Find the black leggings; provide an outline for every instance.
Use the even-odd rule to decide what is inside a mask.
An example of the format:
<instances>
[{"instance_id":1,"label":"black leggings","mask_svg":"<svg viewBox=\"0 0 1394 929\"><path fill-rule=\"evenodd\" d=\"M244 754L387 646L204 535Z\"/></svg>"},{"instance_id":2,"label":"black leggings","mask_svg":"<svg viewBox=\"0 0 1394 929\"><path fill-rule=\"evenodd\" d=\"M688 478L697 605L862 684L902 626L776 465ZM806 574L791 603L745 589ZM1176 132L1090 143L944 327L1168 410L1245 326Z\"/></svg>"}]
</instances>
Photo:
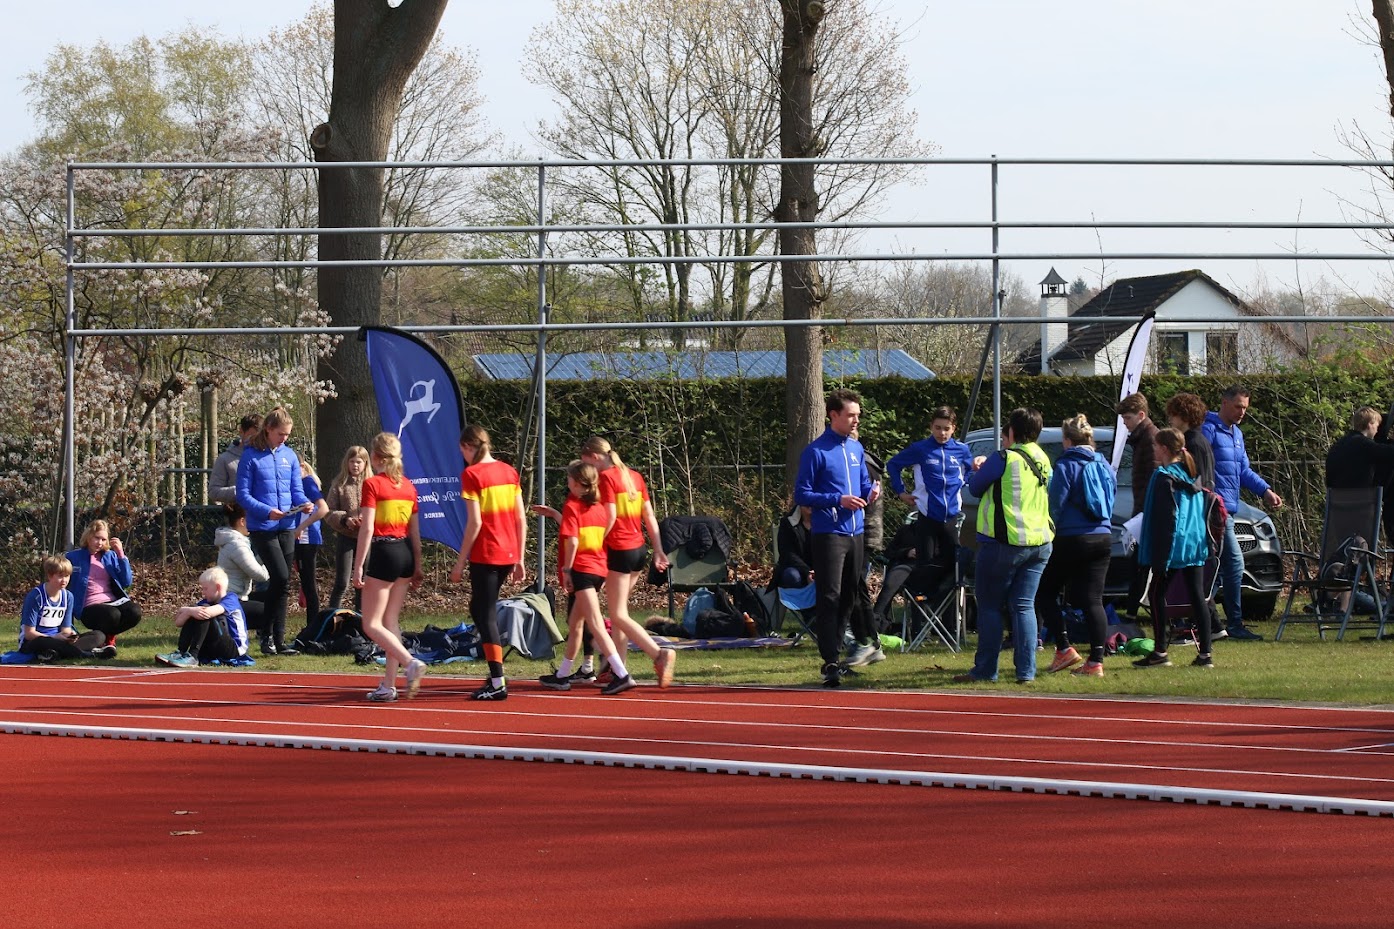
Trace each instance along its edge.
<instances>
[{"instance_id":1,"label":"black leggings","mask_svg":"<svg viewBox=\"0 0 1394 929\"><path fill-rule=\"evenodd\" d=\"M296 543L294 550L295 565L299 575L300 587L305 600L307 624L315 622L320 614L320 605L317 585L316 570L321 546L317 544Z\"/></svg>"},{"instance_id":2,"label":"black leggings","mask_svg":"<svg viewBox=\"0 0 1394 929\"><path fill-rule=\"evenodd\" d=\"M134 601L128 599L123 603L117 605L110 603L85 605L79 618L87 628L104 633L108 641L140 623L142 616L141 610Z\"/></svg>"},{"instance_id":3,"label":"black leggings","mask_svg":"<svg viewBox=\"0 0 1394 929\"><path fill-rule=\"evenodd\" d=\"M358 538L338 534L335 552L335 575L327 607L331 611L340 608L344 594L348 589ZM361 614L361 591L355 589L353 593L353 610Z\"/></svg>"},{"instance_id":4,"label":"black leggings","mask_svg":"<svg viewBox=\"0 0 1394 929\"><path fill-rule=\"evenodd\" d=\"M1058 598L1063 590L1072 606L1083 612L1090 645L1089 661L1102 662L1107 636L1107 619L1102 600L1111 554L1111 535L1102 533L1076 536L1056 536L1051 555L1041 579L1036 598L1036 610L1058 650L1063 650L1070 647L1064 614Z\"/></svg>"},{"instance_id":5,"label":"black leggings","mask_svg":"<svg viewBox=\"0 0 1394 929\"><path fill-rule=\"evenodd\" d=\"M44 652L50 652L58 659L91 658L91 651L106 644L106 636L98 630L80 634L74 642L58 636L45 635L25 640L18 649L23 654L38 655Z\"/></svg>"},{"instance_id":6,"label":"black leggings","mask_svg":"<svg viewBox=\"0 0 1394 929\"><path fill-rule=\"evenodd\" d=\"M514 566L469 563L469 572L471 587L470 614L483 646L494 646L499 657L497 661L489 655L490 648L485 650L490 677L499 678L503 676L502 645L497 619L496 607L500 590L512 571Z\"/></svg>"},{"instance_id":7,"label":"black leggings","mask_svg":"<svg viewBox=\"0 0 1394 929\"><path fill-rule=\"evenodd\" d=\"M250 533L250 542L254 552L268 571L269 577L266 591L263 636L271 636L277 645L283 643L286 623L287 604L291 565L294 559L295 531L288 529L276 531L254 531Z\"/></svg>"},{"instance_id":8,"label":"black leggings","mask_svg":"<svg viewBox=\"0 0 1394 929\"><path fill-rule=\"evenodd\" d=\"M219 616L211 619L188 619L180 630L179 643L179 651L197 658L200 662L225 661L237 657L238 653L230 635L226 633L226 616Z\"/></svg>"},{"instance_id":9,"label":"black leggings","mask_svg":"<svg viewBox=\"0 0 1394 929\"><path fill-rule=\"evenodd\" d=\"M1200 566L1184 567L1163 572L1154 566L1150 597L1150 603L1154 621L1154 642L1156 651L1164 653L1167 649L1171 620L1166 614L1166 592L1174 576L1180 572L1191 604L1191 614L1198 641L1199 654L1210 654L1212 644L1212 635L1209 610L1207 604L1207 590L1204 581L1204 568Z\"/></svg>"}]
</instances>

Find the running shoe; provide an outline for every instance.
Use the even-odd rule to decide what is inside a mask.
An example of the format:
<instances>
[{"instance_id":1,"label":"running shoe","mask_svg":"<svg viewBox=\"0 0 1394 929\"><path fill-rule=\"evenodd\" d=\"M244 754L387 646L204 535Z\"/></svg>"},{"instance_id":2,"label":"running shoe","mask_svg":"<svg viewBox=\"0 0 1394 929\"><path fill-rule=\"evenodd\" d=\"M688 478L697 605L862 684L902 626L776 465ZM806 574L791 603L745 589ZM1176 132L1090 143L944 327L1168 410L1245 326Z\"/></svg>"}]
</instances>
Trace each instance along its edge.
<instances>
[{"instance_id":1,"label":"running shoe","mask_svg":"<svg viewBox=\"0 0 1394 929\"><path fill-rule=\"evenodd\" d=\"M822 686L826 688L834 688L839 687L841 683L842 673L839 665L835 662L831 662L823 665L822 670Z\"/></svg>"},{"instance_id":2,"label":"running shoe","mask_svg":"<svg viewBox=\"0 0 1394 929\"><path fill-rule=\"evenodd\" d=\"M539 677L539 683L544 687L551 690L560 691L569 691L571 688L573 676L561 676L554 673L550 673Z\"/></svg>"},{"instance_id":3,"label":"running shoe","mask_svg":"<svg viewBox=\"0 0 1394 929\"><path fill-rule=\"evenodd\" d=\"M366 695L366 699L371 702L383 703L396 701L398 697L397 689L383 682L377 688Z\"/></svg>"},{"instance_id":4,"label":"running shoe","mask_svg":"<svg viewBox=\"0 0 1394 929\"><path fill-rule=\"evenodd\" d=\"M1192 666L1212 669L1215 667L1213 657L1209 655L1200 655L1198 654L1191 663Z\"/></svg>"},{"instance_id":5,"label":"running shoe","mask_svg":"<svg viewBox=\"0 0 1394 929\"><path fill-rule=\"evenodd\" d=\"M1261 641L1264 637L1261 635L1253 632L1240 622L1236 624L1232 624L1227 627L1227 638L1240 641Z\"/></svg>"},{"instance_id":6,"label":"running shoe","mask_svg":"<svg viewBox=\"0 0 1394 929\"><path fill-rule=\"evenodd\" d=\"M1168 667L1172 664L1166 654L1153 651L1144 657L1133 661L1133 666L1139 668Z\"/></svg>"},{"instance_id":7,"label":"running shoe","mask_svg":"<svg viewBox=\"0 0 1394 929\"><path fill-rule=\"evenodd\" d=\"M597 686L603 687L612 682L614 676L612 670L607 666L592 677L592 682Z\"/></svg>"},{"instance_id":8,"label":"running shoe","mask_svg":"<svg viewBox=\"0 0 1394 929\"><path fill-rule=\"evenodd\" d=\"M602 695L616 695L632 688L636 685L631 676L627 674L622 677L612 677L612 680L604 687L600 690Z\"/></svg>"},{"instance_id":9,"label":"running shoe","mask_svg":"<svg viewBox=\"0 0 1394 929\"><path fill-rule=\"evenodd\" d=\"M195 668L199 666L199 661L195 656L187 653L177 652L167 656L169 665L180 668Z\"/></svg>"},{"instance_id":10,"label":"running shoe","mask_svg":"<svg viewBox=\"0 0 1394 929\"><path fill-rule=\"evenodd\" d=\"M1058 673L1084 661L1084 659L1075 648L1071 646L1062 651L1057 649L1053 660L1047 669L1047 673Z\"/></svg>"},{"instance_id":11,"label":"running shoe","mask_svg":"<svg viewBox=\"0 0 1394 929\"><path fill-rule=\"evenodd\" d=\"M672 649L661 649L659 654L654 660L654 666L659 688L666 688L671 685L674 674L677 652Z\"/></svg>"},{"instance_id":12,"label":"running shoe","mask_svg":"<svg viewBox=\"0 0 1394 929\"><path fill-rule=\"evenodd\" d=\"M414 698L419 691L422 679L426 671L426 664L418 659L413 659L408 665L405 671L407 690L406 695L408 699Z\"/></svg>"},{"instance_id":13,"label":"running shoe","mask_svg":"<svg viewBox=\"0 0 1394 929\"><path fill-rule=\"evenodd\" d=\"M866 666L874 661L874 653L879 649L871 643L857 643L847 661L847 665L853 668Z\"/></svg>"},{"instance_id":14,"label":"running shoe","mask_svg":"<svg viewBox=\"0 0 1394 929\"><path fill-rule=\"evenodd\" d=\"M593 683L596 679L596 673L593 667L583 667L573 671L569 678L574 683Z\"/></svg>"},{"instance_id":15,"label":"running shoe","mask_svg":"<svg viewBox=\"0 0 1394 929\"><path fill-rule=\"evenodd\" d=\"M482 687L473 692L470 699L478 701L502 701L507 699L508 694L506 685L502 686L496 686L490 682L486 682Z\"/></svg>"},{"instance_id":16,"label":"running shoe","mask_svg":"<svg viewBox=\"0 0 1394 929\"><path fill-rule=\"evenodd\" d=\"M115 658L117 654L117 650L115 646L109 645L104 645L92 650L92 657L105 660Z\"/></svg>"},{"instance_id":17,"label":"running shoe","mask_svg":"<svg viewBox=\"0 0 1394 929\"><path fill-rule=\"evenodd\" d=\"M1104 677L1104 669L1101 662L1087 661L1071 671L1071 675L1083 676Z\"/></svg>"},{"instance_id":18,"label":"running shoe","mask_svg":"<svg viewBox=\"0 0 1394 929\"><path fill-rule=\"evenodd\" d=\"M251 667L255 666L255 660L248 655L241 655L227 661L227 665L231 667Z\"/></svg>"}]
</instances>

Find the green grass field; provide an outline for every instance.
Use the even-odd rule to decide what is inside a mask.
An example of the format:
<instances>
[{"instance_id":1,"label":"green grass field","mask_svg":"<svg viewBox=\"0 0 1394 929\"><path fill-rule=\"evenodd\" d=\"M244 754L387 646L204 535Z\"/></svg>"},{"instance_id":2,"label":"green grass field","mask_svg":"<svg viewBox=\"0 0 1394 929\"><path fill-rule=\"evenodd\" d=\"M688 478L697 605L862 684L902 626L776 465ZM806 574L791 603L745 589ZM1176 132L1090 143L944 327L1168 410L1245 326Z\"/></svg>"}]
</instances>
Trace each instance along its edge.
<instances>
[{"instance_id":1,"label":"green grass field","mask_svg":"<svg viewBox=\"0 0 1394 929\"><path fill-rule=\"evenodd\" d=\"M1216 642L1214 670L1189 667L1194 648L1174 645L1171 654L1175 667L1139 670L1123 655L1105 658L1106 677L1089 680L1068 674L1042 675L1028 688L1035 693L1131 695L1289 701L1369 705L1394 704L1394 638L1374 642L1372 632L1350 631L1345 641L1319 641L1311 627L1288 627L1282 642L1271 642L1277 622L1254 624L1265 642ZM708 651L684 650L679 653L676 679L680 682L703 684L817 685L819 662L815 644L806 641L792 648ZM955 654L940 646L907 653L888 651L886 659L847 681L845 687L877 689L967 689L977 691L1023 692L1026 688L1014 682L1008 653L1003 653L1003 679L995 684L954 685L949 679L971 667L972 636L967 651ZM120 637L118 657L104 665L150 667L155 654L173 649L176 632L168 616L148 616L139 627ZM376 669L355 664L348 656L263 658L253 646L258 669L281 671L329 671L373 675ZM512 654L506 663L510 680L530 680L553 669L552 662L531 661ZM483 662L466 662L432 668L432 676L483 676ZM453 626L459 617L409 614L405 626L417 630L429 624ZM17 642L17 616L0 618L0 642ZM629 660L637 679L653 679L649 660L635 653ZM1038 653L1039 665L1049 664L1050 650Z\"/></svg>"}]
</instances>

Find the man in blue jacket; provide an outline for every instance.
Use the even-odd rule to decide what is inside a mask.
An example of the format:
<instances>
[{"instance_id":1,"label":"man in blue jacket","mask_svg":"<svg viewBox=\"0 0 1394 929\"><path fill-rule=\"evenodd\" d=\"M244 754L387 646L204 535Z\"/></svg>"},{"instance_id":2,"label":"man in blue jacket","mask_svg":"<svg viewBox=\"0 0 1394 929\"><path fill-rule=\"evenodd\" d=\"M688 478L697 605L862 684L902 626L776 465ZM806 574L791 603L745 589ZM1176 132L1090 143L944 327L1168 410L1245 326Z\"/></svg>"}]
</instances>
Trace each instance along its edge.
<instances>
[{"instance_id":1,"label":"man in blue jacket","mask_svg":"<svg viewBox=\"0 0 1394 929\"><path fill-rule=\"evenodd\" d=\"M826 411L830 422L825 432L803 450L795 483L795 503L811 508L810 549L816 596L815 613L824 687L837 687L844 672L838 661L843 626L855 616L858 623L870 616L868 611L853 611L865 562L863 510L879 496L879 488L871 479L860 442L852 437L860 422L860 396L851 390L839 389L826 395ZM853 628L857 642L876 642L875 629Z\"/></svg>"},{"instance_id":2,"label":"man in blue jacket","mask_svg":"<svg viewBox=\"0 0 1394 929\"><path fill-rule=\"evenodd\" d=\"M952 570L958 557L958 536L962 513L961 494L967 474L984 459L975 460L968 446L954 437L957 413L950 407L942 406L933 411L929 437L913 443L890 459L886 469L891 489L903 502L916 508L918 515L915 524L917 561L932 568L918 577L931 590L940 577ZM913 491L907 491L901 473L910 469L913 476Z\"/></svg>"},{"instance_id":3,"label":"man in blue jacket","mask_svg":"<svg viewBox=\"0 0 1394 929\"><path fill-rule=\"evenodd\" d=\"M1217 580L1222 588L1228 638L1243 640L1258 640L1263 638L1243 625L1241 609L1241 589L1243 574L1243 560L1235 530L1235 517L1238 511L1241 488L1262 498L1265 505L1275 509L1283 505L1282 499L1251 467L1240 425L1250 405L1250 393L1245 387L1234 385L1223 391L1219 412L1209 411L1200 429L1212 448L1215 460L1215 491L1222 499L1229 514L1226 525Z\"/></svg>"}]
</instances>

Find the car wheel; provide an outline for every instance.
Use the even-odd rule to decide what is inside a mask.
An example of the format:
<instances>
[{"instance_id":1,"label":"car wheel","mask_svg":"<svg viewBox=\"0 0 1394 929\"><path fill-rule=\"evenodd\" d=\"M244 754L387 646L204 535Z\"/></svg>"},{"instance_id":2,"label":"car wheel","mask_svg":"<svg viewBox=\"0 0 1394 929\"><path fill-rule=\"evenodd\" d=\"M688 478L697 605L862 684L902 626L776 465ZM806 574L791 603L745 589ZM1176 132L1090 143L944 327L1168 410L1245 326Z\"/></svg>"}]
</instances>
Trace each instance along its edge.
<instances>
[{"instance_id":1,"label":"car wheel","mask_svg":"<svg viewBox=\"0 0 1394 929\"><path fill-rule=\"evenodd\" d=\"M1242 615L1246 621L1264 621L1272 618L1276 610L1278 597L1278 593L1269 593L1267 594L1257 594L1246 597L1242 600Z\"/></svg>"}]
</instances>

